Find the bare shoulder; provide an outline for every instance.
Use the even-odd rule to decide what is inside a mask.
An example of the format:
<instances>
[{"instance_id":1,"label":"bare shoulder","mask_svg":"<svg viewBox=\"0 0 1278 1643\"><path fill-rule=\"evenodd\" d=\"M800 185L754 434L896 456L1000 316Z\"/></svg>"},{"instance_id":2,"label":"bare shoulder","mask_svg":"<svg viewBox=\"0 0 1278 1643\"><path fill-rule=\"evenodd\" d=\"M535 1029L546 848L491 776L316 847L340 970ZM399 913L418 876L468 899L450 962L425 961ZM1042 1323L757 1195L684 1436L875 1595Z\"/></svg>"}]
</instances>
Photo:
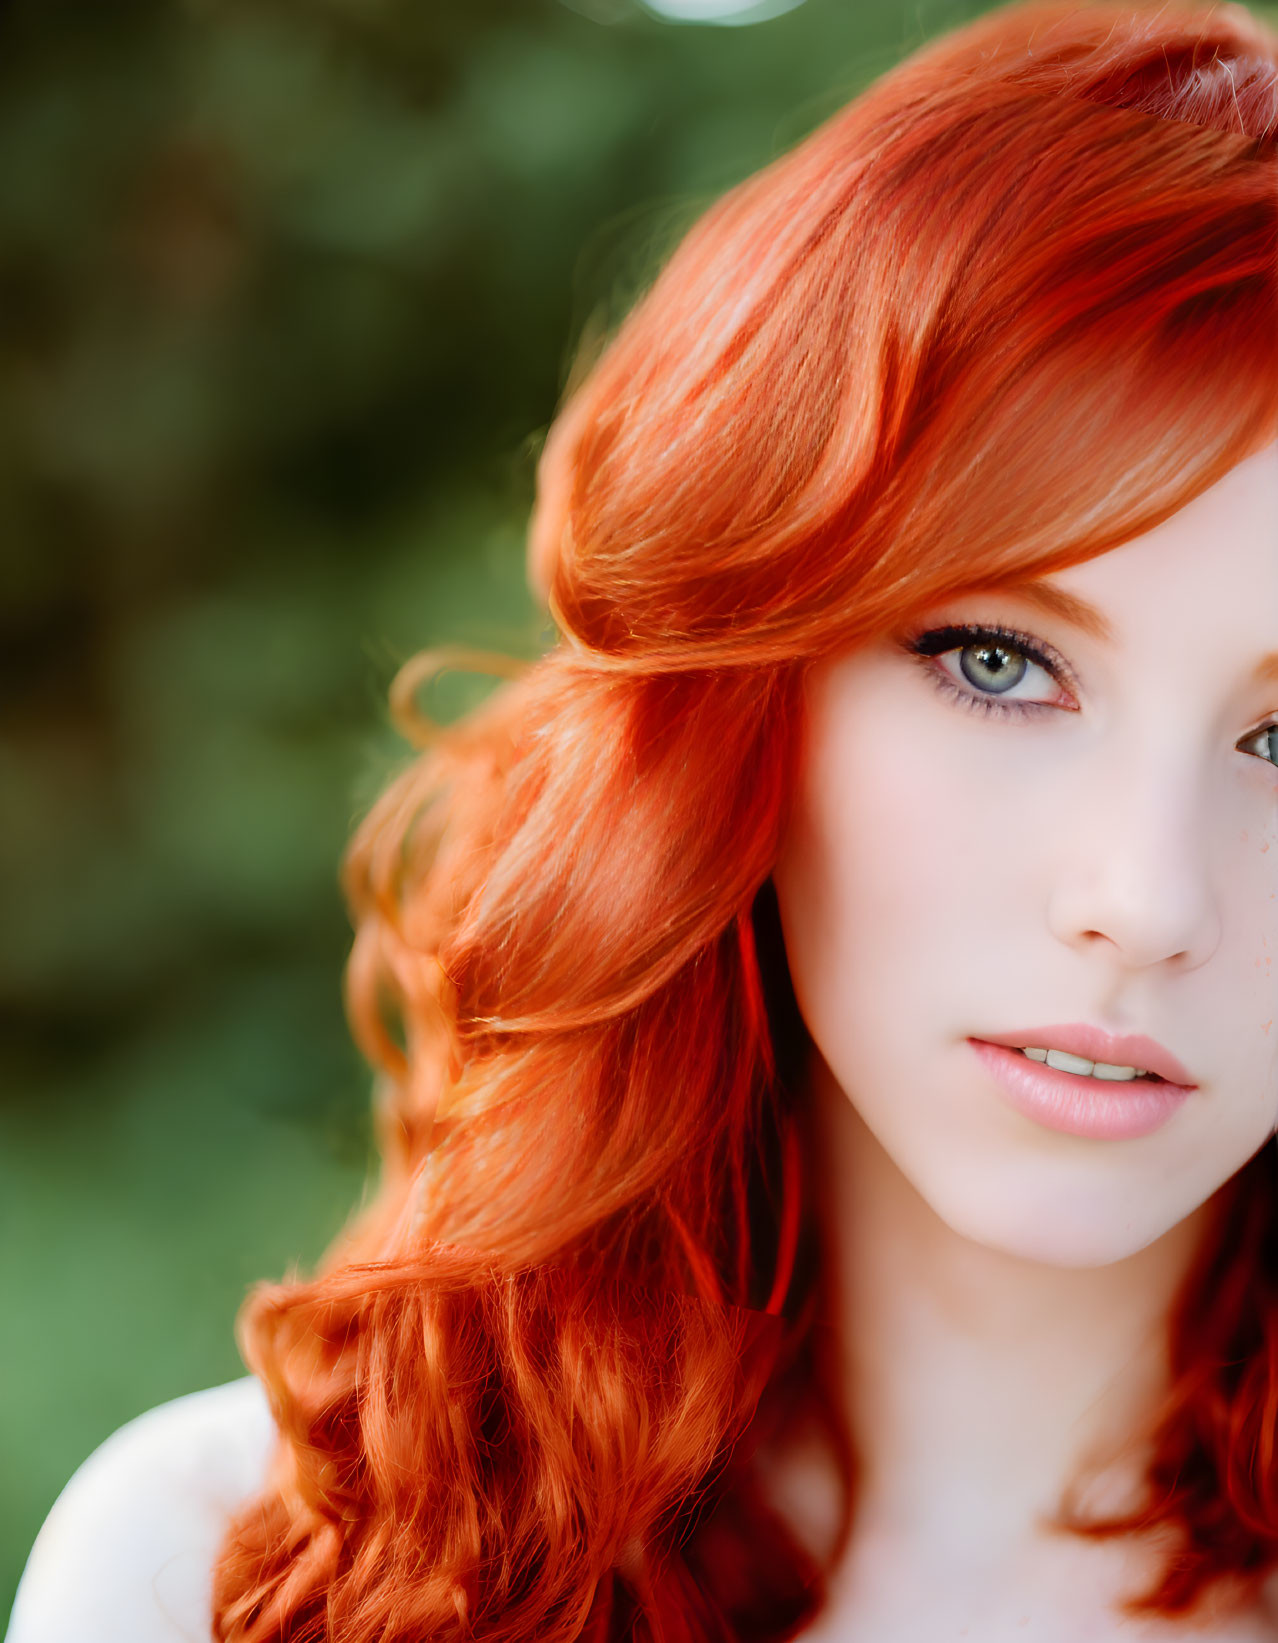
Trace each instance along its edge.
<instances>
[{"instance_id":1,"label":"bare shoulder","mask_svg":"<svg viewBox=\"0 0 1278 1643\"><path fill-rule=\"evenodd\" d=\"M262 1386L248 1377L160 1404L119 1428L79 1467L54 1504L32 1548L15 1600L6 1643L210 1643L211 1562L232 1512L262 1486L274 1444L275 1428Z\"/></svg>"}]
</instances>

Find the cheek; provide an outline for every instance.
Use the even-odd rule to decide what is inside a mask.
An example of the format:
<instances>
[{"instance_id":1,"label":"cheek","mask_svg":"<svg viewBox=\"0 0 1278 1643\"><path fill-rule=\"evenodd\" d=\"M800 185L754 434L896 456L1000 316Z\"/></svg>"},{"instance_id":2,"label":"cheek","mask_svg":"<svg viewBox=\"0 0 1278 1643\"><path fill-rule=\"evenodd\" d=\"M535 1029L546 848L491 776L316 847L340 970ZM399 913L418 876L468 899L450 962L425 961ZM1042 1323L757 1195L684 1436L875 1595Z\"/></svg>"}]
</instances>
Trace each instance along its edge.
<instances>
[{"instance_id":1,"label":"cheek","mask_svg":"<svg viewBox=\"0 0 1278 1643\"><path fill-rule=\"evenodd\" d=\"M892 733L889 714L842 717L837 735L818 729L803 777L791 828L774 874L793 984L814 1038L849 1035L856 1025L917 1009L919 979L927 971L969 961L982 884L997 865L998 851L976 860L965 845L963 870L959 873L944 788L926 759L910 751L907 737Z\"/></svg>"}]
</instances>

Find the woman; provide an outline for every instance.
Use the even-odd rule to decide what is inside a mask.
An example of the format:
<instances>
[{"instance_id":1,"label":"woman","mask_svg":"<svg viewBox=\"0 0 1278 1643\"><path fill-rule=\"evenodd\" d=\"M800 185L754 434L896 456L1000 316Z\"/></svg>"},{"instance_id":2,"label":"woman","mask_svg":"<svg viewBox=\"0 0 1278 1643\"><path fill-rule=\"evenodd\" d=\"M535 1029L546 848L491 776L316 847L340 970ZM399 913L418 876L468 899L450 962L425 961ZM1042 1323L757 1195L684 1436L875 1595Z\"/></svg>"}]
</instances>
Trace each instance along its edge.
<instances>
[{"instance_id":1,"label":"woman","mask_svg":"<svg viewBox=\"0 0 1278 1643\"><path fill-rule=\"evenodd\" d=\"M349 849L351 1021L381 1080L382 1185L312 1281L260 1287L241 1318L241 1349L256 1378L151 1412L87 1462L40 1537L11 1639L199 1636L237 1643L451 1639L1069 1639L1278 1636L1278 1176L1276 1172L1278 855L1278 39L1245 11L1048 3L1004 9L924 49L704 217L567 403L544 448L529 560L563 640L460 725L440 733L411 709L430 657L397 682L396 708L425 751L377 802Z\"/></svg>"}]
</instances>

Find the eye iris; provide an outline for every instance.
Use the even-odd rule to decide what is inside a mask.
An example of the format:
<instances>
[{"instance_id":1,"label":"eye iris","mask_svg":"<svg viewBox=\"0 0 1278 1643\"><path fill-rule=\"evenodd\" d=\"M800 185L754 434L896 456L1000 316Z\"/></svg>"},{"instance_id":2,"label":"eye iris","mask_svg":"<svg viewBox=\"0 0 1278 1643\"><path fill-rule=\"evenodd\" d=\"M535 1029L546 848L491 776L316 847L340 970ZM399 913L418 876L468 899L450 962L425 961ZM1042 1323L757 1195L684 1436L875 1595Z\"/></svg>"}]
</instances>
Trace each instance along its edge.
<instances>
[{"instance_id":1,"label":"eye iris","mask_svg":"<svg viewBox=\"0 0 1278 1643\"><path fill-rule=\"evenodd\" d=\"M1000 692L1011 688L1023 678L1028 662L1008 645L981 642L965 646L961 654L960 665L965 676L971 683L979 688L994 688ZM983 678L973 672L966 658L974 654L979 660L979 668L993 671L993 678ZM1003 665L989 663L989 657L1004 658ZM1016 676L1008 678L1009 672Z\"/></svg>"}]
</instances>

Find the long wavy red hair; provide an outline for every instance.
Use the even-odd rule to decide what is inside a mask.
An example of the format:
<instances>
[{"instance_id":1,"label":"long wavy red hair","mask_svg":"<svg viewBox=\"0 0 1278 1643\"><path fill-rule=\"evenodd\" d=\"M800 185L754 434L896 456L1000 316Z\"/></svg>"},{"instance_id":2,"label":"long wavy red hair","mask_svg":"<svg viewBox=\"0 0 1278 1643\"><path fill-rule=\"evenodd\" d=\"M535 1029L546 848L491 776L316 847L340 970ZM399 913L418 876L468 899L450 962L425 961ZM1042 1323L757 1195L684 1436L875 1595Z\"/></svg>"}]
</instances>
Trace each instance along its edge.
<instances>
[{"instance_id":1,"label":"long wavy red hair","mask_svg":"<svg viewBox=\"0 0 1278 1643\"><path fill-rule=\"evenodd\" d=\"M352 1030L378 1073L382 1180L312 1279L257 1287L240 1315L241 1351L267 1391L281 1437L267 1487L237 1517L215 1568L214 1634L227 1643L425 1643L448 1639L698 1643L791 1638L814 1618L853 1527L858 1452L839 1399L841 1350L825 1302L832 1270L801 1077L805 1036L788 985L769 879L802 751L802 680L812 662L886 631L944 593L1071 566L1154 528L1278 432L1278 39L1242 9L1044 3L1000 10L921 49L784 157L728 193L695 226L559 414L541 458L529 567L562 632L556 646L447 731L422 722L411 702L430 657L400 677L393 700L422 751L379 799L349 845L344 881L357 930L347 976ZM1069 1524L1078 1533L1170 1536L1161 1575L1127 1612L1187 1617L1222 1589L1246 1599L1278 1562L1278 1184L1270 1145L1236 1176L1168 1324L1174 1388L1149 1422L1148 1500L1129 1517ZM816 1420L845 1485L839 1542L822 1562L774 1509L760 1469L804 1420Z\"/></svg>"}]
</instances>

